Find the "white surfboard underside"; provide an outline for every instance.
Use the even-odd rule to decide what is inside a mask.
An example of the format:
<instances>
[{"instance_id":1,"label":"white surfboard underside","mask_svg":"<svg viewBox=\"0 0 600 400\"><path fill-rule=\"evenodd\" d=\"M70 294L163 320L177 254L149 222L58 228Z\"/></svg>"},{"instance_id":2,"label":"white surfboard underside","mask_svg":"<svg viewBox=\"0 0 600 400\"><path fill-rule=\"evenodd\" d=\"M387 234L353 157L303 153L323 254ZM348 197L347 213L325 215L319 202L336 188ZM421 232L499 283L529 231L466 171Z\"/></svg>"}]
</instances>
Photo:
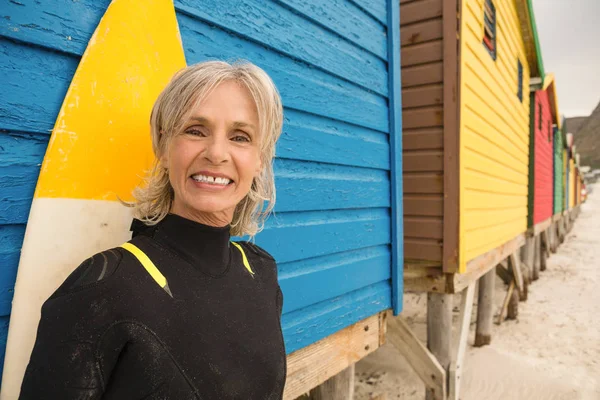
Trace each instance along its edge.
<instances>
[{"instance_id":1,"label":"white surfboard underside","mask_svg":"<svg viewBox=\"0 0 600 400\"><path fill-rule=\"evenodd\" d=\"M122 244L131 238L130 226L132 219L131 209L115 201L71 199L37 198L33 201L29 219L37 222L27 226L15 288L2 384L0 400L17 399L19 395L22 381L35 342L41 311L41 306L79 264L96 253Z\"/></svg>"}]
</instances>

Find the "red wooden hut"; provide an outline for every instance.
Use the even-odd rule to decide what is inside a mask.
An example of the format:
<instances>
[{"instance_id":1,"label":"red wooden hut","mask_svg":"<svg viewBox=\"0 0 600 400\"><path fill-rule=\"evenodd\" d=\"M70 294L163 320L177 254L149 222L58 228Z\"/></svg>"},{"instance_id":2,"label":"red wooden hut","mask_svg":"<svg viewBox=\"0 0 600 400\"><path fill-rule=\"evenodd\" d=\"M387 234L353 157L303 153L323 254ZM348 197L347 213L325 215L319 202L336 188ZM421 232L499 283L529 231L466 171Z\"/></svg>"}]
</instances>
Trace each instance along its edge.
<instances>
[{"instance_id":1,"label":"red wooden hut","mask_svg":"<svg viewBox=\"0 0 600 400\"><path fill-rule=\"evenodd\" d=\"M528 221L528 226L532 227L550 220L553 212L553 126L560 124L556 104L556 95L554 81L552 74L547 74L544 82L537 85L533 84L530 96L531 117L530 128L531 135L530 146L529 202Z\"/></svg>"}]
</instances>

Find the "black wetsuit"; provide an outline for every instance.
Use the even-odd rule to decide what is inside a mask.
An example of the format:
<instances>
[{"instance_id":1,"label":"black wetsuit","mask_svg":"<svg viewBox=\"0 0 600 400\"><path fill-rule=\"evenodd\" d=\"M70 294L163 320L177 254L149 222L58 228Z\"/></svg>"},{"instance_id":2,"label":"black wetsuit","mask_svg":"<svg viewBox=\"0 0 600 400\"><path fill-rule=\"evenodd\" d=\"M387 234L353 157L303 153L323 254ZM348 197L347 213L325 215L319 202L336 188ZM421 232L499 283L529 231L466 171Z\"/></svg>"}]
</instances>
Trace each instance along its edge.
<instances>
[{"instance_id":1,"label":"black wetsuit","mask_svg":"<svg viewBox=\"0 0 600 400\"><path fill-rule=\"evenodd\" d=\"M166 278L170 294L157 283L132 253L120 247L97 254L78 267L43 305L38 334L22 386L20 399L172 399L176 400L195 399L282 399L286 373L286 359L280 322L283 297L278 285L276 263L269 254L251 243L240 242L243 252L230 242L229 228L213 228L173 215L169 215L155 227L147 227L138 221L133 224L134 236L131 242L145 253ZM253 273L245 267L242 252L246 257Z\"/></svg>"}]
</instances>

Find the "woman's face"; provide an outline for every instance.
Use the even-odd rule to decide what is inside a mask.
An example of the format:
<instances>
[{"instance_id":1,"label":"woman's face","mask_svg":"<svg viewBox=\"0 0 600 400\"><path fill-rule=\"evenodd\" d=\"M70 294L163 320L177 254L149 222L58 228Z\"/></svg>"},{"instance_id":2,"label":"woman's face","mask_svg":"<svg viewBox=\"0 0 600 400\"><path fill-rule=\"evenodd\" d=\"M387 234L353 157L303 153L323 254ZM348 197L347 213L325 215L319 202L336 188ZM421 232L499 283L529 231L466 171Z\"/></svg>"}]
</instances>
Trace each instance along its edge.
<instances>
[{"instance_id":1,"label":"woman's face","mask_svg":"<svg viewBox=\"0 0 600 400\"><path fill-rule=\"evenodd\" d=\"M259 130L257 109L249 91L243 86L234 81L227 81L220 84L192 111L190 120L184 127L184 132L171 138L166 154L161 159L162 165L168 169L169 179L174 191L174 200L171 212L189 219L213 226L224 226L231 223L236 205L247 195L250 190L253 180L261 171Z\"/></svg>"}]
</instances>

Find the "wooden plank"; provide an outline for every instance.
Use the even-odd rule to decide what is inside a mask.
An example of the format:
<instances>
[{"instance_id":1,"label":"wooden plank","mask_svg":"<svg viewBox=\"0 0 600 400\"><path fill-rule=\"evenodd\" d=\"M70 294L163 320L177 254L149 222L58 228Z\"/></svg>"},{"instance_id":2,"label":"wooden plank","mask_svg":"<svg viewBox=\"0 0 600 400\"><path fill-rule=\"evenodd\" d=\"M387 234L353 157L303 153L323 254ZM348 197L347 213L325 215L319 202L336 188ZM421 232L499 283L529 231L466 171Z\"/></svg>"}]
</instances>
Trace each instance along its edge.
<instances>
[{"instance_id":1,"label":"wooden plank","mask_svg":"<svg viewBox=\"0 0 600 400\"><path fill-rule=\"evenodd\" d=\"M441 217L443 214L443 199L441 195L416 195L406 194L403 199L404 203L404 215L407 216L413 215L428 216L434 216Z\"/></svg>"},{"instance_id":2,"label":"wooden plank","mask_svg":"<svg viewBox=\"0 0 600 400\"><path fill-rule=\"evenodd\" d=\"M287 52L281 53L272 48L267 48L247 38L235 35L188 16L180 14L179 18L182 40L186 45L186 61L191 64L215 58L227 60L243 58L258 65L268 73L276 84L286 107L328 117L384 132L389 132L389 112L386 98L357 85L355 79L340 77L298 61L289 56ZM387 75L387 71L380 78L385 82L387 91ZM352 112L344 107L352 107ZM244 16L245 21L252 21ZM322 97L327 92L327 99ZM371 110L372 115L365 110ZM362 110L358 114L355 110Z\"/></svg>"},{"instance_id":3,"label":"wooden plank","mask_svg":"<svg viewBox=\"0 0 600 400\"><path fill-rule=\"evenodd\" d=\"M443 89L441 84L433 84L429 85L407 88L402 90L402 103L403 109L406 109L414 107L420 107L432 105L441 105L443 101Z\"/></svg>"},{"instance_id":4,"label":"wooden plank","mask_svg":"<svg viewBox=\"0 0 600 400\"><path fill-rule=\"evenodd\" d=\"M432 172L443 171L443 152L438 150L423 150L425 151L411 152L403 152L403 172Z\"/></svg>"},{"instance_id":5,"label":"wooden plank","mask_svg":"<svg viewBox=\"0 0 600 400\"><path fill-rule=\"evenodd\" d=\"M257 245L264 245L279 263L289 262L371 246L388 244L391 238L389 210L384 208L376 209L333 210L325 211L287 212L278 213L276 218L268 220L263 230L257 239Z\"/></svg>"},{"instance_id":6,"label":"wooden plank","mask_svg":"<svg viewBox=\"0 0 600 400\"><path fill-rule=\"evenodd\" d=\"M444 399L446 394L446 372L434 355L424 346L403 320L400 316L393 318L388 318L387 338L390 343L395 346L406 359L416 373L430 390L436 395L435 399Z\"/></svg>"},{"instance_id":7,"label":"wooden plank","mask_svg":"<svg viewBox=\"0 0 600 400\"><path fill-rule=\"evenodd\" d=\"M350 2L329 2L298 0L281 0L282 3L313 20L317 22L322 26L334 31L339 35L363 48L368 50L377 55L383 59L387 59L387 53L385 35L385 28L367 14Z\"/></svg>"},{"instance_id":8,"label":"wooden plank","mask_svg":"<svg viewBox=\"0 0 600 400\"><path fill-rule=\"evenodd\" d=\"M391 191L389 172L385 170L360 168L354 167L277 158L274 162L274 169L277 187L277 199L276 212L289 212L369 208L380 207L390 207ZM427 157L425 162L433 157Z\"/></svg>"},{"instance_id":9,"label":"wooden plank","mask_svg":"<svg viewBox=\"0 0 600 400\"><path fill-rule=\"evenodd\" d=\"M421 194L439 194L443 193L443 178L441 174L431 173L406 173L403 175L404 193Z\"/></svg>"},{"instance_id":10,"label":"wooden plank","mask_svg":"<svg viewBox=\"0 0 600 400\"><path fill-rule=\"evenodd\" d=\"M458 7L457 0L445 0L443 4L443 40L444 78L443 109L444 153L444 228L443 256L444 260L443 268L446 273L458 272L460 267L458 258L460 230L459 222L460 206L460 165L459 161L460 147L460 136L459 132L460 116L460 72L458 36Z\"/></svg>"},{"instance_id":11,"label":"wooden plank","mask_svg":"<svg viewBox=\"0 0 600 400\"><path fill-rule=\"evenodd\" d=\"M334 119L322 117L314 114L286 108L284 112L286 117L284 122L283 133L277 143L277 159L282 158L335 164L356 166L388 170L390 166L390 159L389 134L347 123Z\"/></svg>"},{"instance_id":12,"label":"wooden plank","mask_svg":"<svg viewBox=\"0 0 600 400\"><path fill-rule=\"evenodd\" d=\"M460 310L458 334L454 347L453 357L449 369L448 390L449 394L448 398L454 400L459 400L461 380L463 369L464 358L467 346L467 342L469 331L473 305L474 295L476 284L472 283L462 292ZM493 271L490 271L493 277Z\"/></svg>"},{"instance_id":13,"label":"wooden plank","mask_svg":"<svg viewBox=\"0 0 600 400\"><path fill-rule=\"evenodd\" d=\"M337 253L325 256L311 258L295 262L278 264L279 276L279 283L285 297L284 314L342 296L368 286L382 282L387 282L391 277L390 265L391 257L389 245L379 245L381 246L370 247ZM310 291L303 290L307 287L311 287Z\"/></svg>"},{"instance_id":14,"label":"wooden plank","mask_svg":"<svg viewBox=\"0 0 600 400\"><path fill-rule=\"evenodd\" d=\"M459 274L453 274L453 278L450 285L450 293L456 293L467 287L470 283L478 279L510 255L519 249L525 242L525 234L520 234L511 240L498 247L483 254L468 262L467 261L466 272Z\"/></svg>"},{"instance_id":15,"label":"wooden plank","mask_svg":"<svg viewBox=\"0 0 600 400\"><path fill-rule=\"evenodd\" d=\"M403 138L403 150L422 150L443 149L443 133L441 128L430 128L420 129L404 129L402 134Z\"/></svg>"},{"instance_id":16,"label":"wooden plank","mask_svg":"<svg viewBox=\"0 0 600 400\"><path fill-rule=\"evenodd\" d=\"M416 23L405 27L401 26L401 42L402 46L408 45L412 45L424 42L431 41L442 38L442 19L435 19L433 20L428 20L420 23Z\"/></svg>"},{"instance_id":17,"label":"wooden plank","mask_svg":"<svg viewBox=\"0 0 600 400\"><path fill-rule=\"evenodd\" d=\"M406 267L407 263L405 260L404 283L404 288L405 292L427 292L446 293L446 274L443 273L441 267L441 262L437 262L438 267L430 267L412 268Z\"/></svg>"},{"instance_id":18,"label":"wooden plank","mask_svg":"<svg viewBox=\"0 0 600 400\"><path fill-rule=\"evenodd\" d=\"M439 239L434 239L414 238L405 236L404 241L404 253L405 259L410 260L433 261L442 262L442 245Z\"/></svg>"},{"instance_id":19,"label":"wooden plank","mask_svg":"<svg viewBox=\"0 0 600 400\"><path fill-rule=\"evenodd\" d=\"M416 22L442 16L442 0L420 0L422 1L417 1L401 6L401 10L400 25L403 26Z\"/></svg>"},{"instance_id":20,"label":"wooden plank","mask_svg":"<svg viewBox=\"0 0 600 400\"><path fill-rule=\"evenodd\" d=\"M429 63L443 60L443 45L441 41L434 41L403 47L402 52L401 66L403 67Z\"/></svg>"},{"instance_id":21,"label":"wooden plank","mask_svg":"<svg viewBox=\"0 0 600 400\"><path fill-rule=\"evenodd\" d=\"M544 221L539 223L533 227L533 235L536 236L543 232L551 225L552 221L552 219L550 218Z\"/></svg>"},{"instance_id":22,"label":"wooden plank","mask_svg":"<svg viewBox=\"0 0 600 400\"><path fill-rule=\"evenodd\" d=\"M404 234L408 237L415 238L419 238L442 239L442 222L440 218L434 217L425 217L405 216L404 221Z\"/></svg>"},{"instance_id":23,"label":"wooden plank","mask_svg":"<svg viewBox=\"0 0 600 400\"><path fill-rule=\"evenodd\" d=\"M367 318L351 326L337 332L315 343L288 355L287 364L287 377L283 399L288 400L293 400L312 389L374 351L382 345L385 329L386 312L382 312Z\"/></svg>"},{"instance_id":24,"label":"wooden plank","mask_svg":"<svg viewBox=\"0 0 600 400\"><path fill-rule=\"evenodd\" d=\"M403 125L404 129L420 128L424 128L440 126L443 124L443 114L441 106L431 106L422 108L403 111Z\"/></svg>"},{"instance_id":25,"label":"wooden plank","mask_svg":"<svg viewBox=\"0 0 600 400\"><path fill-rule=\"evenodd\" d=\"M439 83L443 81L443 62L436 62L431 64L408 67L402 67L401 71L402 81L402 88L410 87L429 84Z\"/></svg>"},{"instance_id":26,"label":"wooden plank","mask_svg":"<svg viewBox=\"0 0 600 400\"><path fill-rule=\"evenodd\" d=\"M370 89L384 96L388 96L388 86L386 64L382 59L367 51L363 50L326 28L320 26L282 5L258 0L247 0L243 7L224 7L220 0L205 0L199 3L193 0L179 0L176 4L180 28L183 38L185 29L192 26L187 23L192 18L200 23L220 27L226 27L240 37L249 37L263 46L274 49L283 54L293 54L295 58ZM184 21L181 14L191 17ZM255 18L248 18L248 15L255 15ZM288 28L282 30L281 25Z\"/></svg>"}]
</instances>

